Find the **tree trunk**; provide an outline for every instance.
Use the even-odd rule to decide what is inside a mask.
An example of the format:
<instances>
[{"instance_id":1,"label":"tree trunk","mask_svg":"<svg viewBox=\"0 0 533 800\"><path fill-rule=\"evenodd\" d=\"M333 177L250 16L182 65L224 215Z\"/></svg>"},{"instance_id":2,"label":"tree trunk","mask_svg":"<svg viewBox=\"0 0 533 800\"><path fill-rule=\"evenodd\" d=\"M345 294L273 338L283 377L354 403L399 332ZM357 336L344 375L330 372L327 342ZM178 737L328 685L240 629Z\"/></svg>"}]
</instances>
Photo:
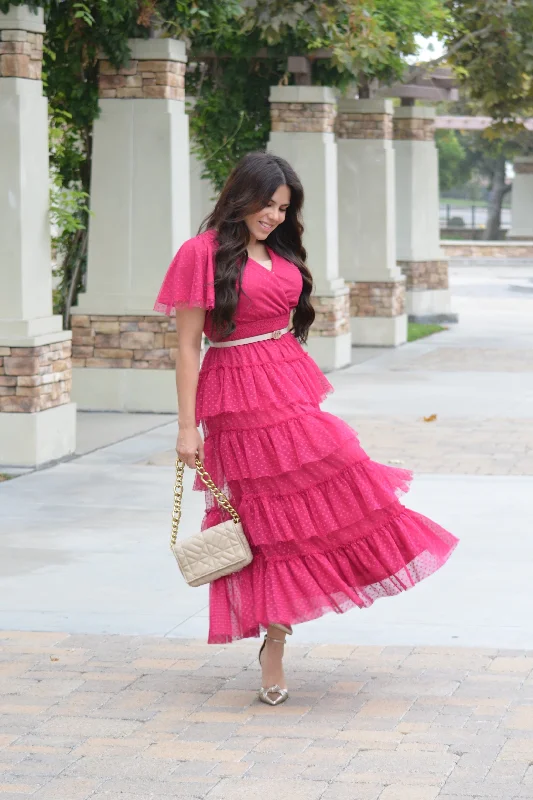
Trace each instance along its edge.
<instances>
[{"instance_id":1,"label":"tree trunk","mask_svg":"<svg viewBox=\"0 0 533 800\"><path fill-rule=\"evenodd\" d=\"M88 242L88 231L86 230L78 230L75 235L71 252L71 256L72 266L69 262L67 266L71 267L71 276L65 303L63 314L63 328L66 330L71 328L70 323L71 309L77 296L81 268L86 255Z\"/></svg>"},{"instance_id":2,"label":"tree trunk","mask_svg":"<svg viewBox=\"0 0 533 800\"><path fill-rule=\"evenodd\" d=\"M374 78L369 78L364 73L360 73L357 85L358 87L358 95L359 99L371 99L374 97L379 86L379 82Z\"/></svg>"},{"instance_id":3,"label":"tree trunk","mask_svg":"<svg viewBox=\"0 0 533 800\"><path fill-rule=\"evenodd\" d=\"M483 240L493 241L498 239L501 226L501 213L503 200L505 196L511 189L511 185L506 185L505 176L506 161L503 155L498 158L492 178L491 188L489 193L488 212L487 222L485 230L483 234Z\"/></svg>"},{"instance_id":4,"label":"tree trunk","mask_svg":"<svg viewBox=\"0 0 533 800\"><path fill-rule=\"evenodd\" d=\"M370 99L370 84L367 76L361 73L359 77L358 86L358 95L359 99Z\"/></svg>"}]
</instances>

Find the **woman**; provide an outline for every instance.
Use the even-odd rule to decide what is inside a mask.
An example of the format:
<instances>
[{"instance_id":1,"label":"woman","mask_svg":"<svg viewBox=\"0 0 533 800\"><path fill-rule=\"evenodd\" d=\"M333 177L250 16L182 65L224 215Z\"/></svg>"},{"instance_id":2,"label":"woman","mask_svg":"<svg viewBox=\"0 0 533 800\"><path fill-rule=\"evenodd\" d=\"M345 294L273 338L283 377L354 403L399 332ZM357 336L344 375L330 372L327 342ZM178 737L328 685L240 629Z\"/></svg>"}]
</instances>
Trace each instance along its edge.
<instances>
[{"instance_id":1,"label":"woman","mask_svg":"<svg viewBox=\"0 0 533 800\"><path fill-rule=\"evenodd\" d=\"M170 265L154 308L175 315L179 345L177 357L178 424L177 455L193 469L197 452L217 486L227 494L240 516L254 556L252 563L241 571L215 581L210 585L210 644L266 634L260 653L262 684L260 699L275 706L288 696L282 665L283 645L292 624L316 618L331 610L341 613L355 606L369 607L377 597L397 594L434 572L447 560L458 540L427 518L402 507L396 495L407 490L411 473L372 462L360 446L355 432L340 419L319 409L319 404L333 388L302 347L315 316L311 303L312 280L302 242L302 185L287 161L265 152L246 155L230 175L203 233L185 242ZM203 529L228 518L207 493ZM212 342L199 369L202 333ZM195 489L205 488L196 475ZM200 422L205 436L203 442L198 429Z\"/></svg>"}]
</instances>

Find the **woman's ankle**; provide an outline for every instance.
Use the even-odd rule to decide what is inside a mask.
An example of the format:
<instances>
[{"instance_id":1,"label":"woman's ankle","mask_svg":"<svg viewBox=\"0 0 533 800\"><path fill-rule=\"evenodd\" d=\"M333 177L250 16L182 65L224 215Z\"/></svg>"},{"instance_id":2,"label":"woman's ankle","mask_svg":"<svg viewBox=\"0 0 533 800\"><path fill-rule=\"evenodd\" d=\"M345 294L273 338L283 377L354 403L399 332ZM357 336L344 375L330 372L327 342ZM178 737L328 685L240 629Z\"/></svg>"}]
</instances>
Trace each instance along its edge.
<instances>
[{"instance_id":1,"label":"woman's ankle","mask_svg":"<svg viewBox=\"0 0 533 800\"><path fill-rule=\"evenodd\" d=\"M269 628L273 628L277 632L279 631L284 633L288 635L292 635L293 631L291 625L288 625L280 623L271 623L269 627Z\"/></svg>"},{"instance_id":2,"label":"woman's ankle","mask_svg":"<svg viewBox=\"0 0 533 800\"><path fill-rule=\"evenodd\" d=\"M267 629L267 639L284 643L286 639L286 632L282 630L274 624L270 624Z\"/></svg>"}]
</instances>

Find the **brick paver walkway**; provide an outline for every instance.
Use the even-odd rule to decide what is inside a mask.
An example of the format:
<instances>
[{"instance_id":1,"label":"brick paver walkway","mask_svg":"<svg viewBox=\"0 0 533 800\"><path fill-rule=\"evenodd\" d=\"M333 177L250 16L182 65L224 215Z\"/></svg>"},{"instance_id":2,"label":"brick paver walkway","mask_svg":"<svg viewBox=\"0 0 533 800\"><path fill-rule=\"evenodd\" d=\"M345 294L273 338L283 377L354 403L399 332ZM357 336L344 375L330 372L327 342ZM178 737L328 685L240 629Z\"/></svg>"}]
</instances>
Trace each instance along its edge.
<instances>
[{"instance_id":1,"label":"brick paver walkway","mask_svg":"<svg viewBox=\"0 0 533 800\"><path fill-rule=\"evenodd\" d=\"M358 416L345 419L357 432L362 445L371 458L381 463L399 466L410 469L416 474L512 475L533 475L533 419L516 419L496 418L482 419L443 417L426 423L423 417L404 418ZM175 461L175 450L166 450L138 463L158 466L172 466Z\"/></svg>"},{"instance_id":2,"label":"brick paver walkway","mask_svg":"<svg viewBox=\"0 0 533 800\"><path fill-rule=\"evenodd\" d=\"M370 456L378 462L409 468L415 473L479 475L533 475L533 419L511 419L501 418L479 419L446 417L427 422L422 417L410 419L401 418L361 417L346 420L357 430L362 444Z\"/></svg>"},{"instance_id":3,"label":"brick paver walkway","mask_svg":"<svg viewBox=\"0 0 533 800\"><path fill-rule=\"evenodd\" d=\"M256 641L221 647L161 638L3 632L0 668L0 799L69 800L142 800L149 798L203 798L222 800L429 800L442 797L448 800L533 798L533 653L466 649L329 646L288 646L287 658L292 694L288 703L274 709L258 703L255 693L259 678Z\"/></svg>"},{"instance_id":4,"label":"brick paver walkway","mask_svg":"<svg viewBox=\"0 0 533 800\"><path fill-rule=\"evenodd\" d=\"M404 370L433 370L441 372L451 371L492 372L517 372L521 373L533 371L533 352L525 347L520 349L463 347L441 347L431 352L416 358L400 368Z\"/></svg>"}]
</instances>

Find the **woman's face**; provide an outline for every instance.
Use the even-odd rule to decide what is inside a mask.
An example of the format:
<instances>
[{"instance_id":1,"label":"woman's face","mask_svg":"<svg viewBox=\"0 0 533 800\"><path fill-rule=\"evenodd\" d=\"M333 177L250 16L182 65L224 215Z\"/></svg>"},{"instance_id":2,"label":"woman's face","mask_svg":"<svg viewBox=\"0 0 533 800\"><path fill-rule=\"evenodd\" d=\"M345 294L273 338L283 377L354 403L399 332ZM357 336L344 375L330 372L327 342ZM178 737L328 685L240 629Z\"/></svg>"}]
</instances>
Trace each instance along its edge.
<instances>
[{"instance_id":1,"label":"woman's face","mask_svg":"<svg viewBox=\"0 0 533 800\"><path fill-rule=\"evenodd\" d=\"M256 213L246 216L244 220L249 230L252 237L259 241L265 240L272 231L285 220L286 211L290 203L290 190L288 186L283 184L275 191L266 207Z\"/></svg>"}]
</instances>

